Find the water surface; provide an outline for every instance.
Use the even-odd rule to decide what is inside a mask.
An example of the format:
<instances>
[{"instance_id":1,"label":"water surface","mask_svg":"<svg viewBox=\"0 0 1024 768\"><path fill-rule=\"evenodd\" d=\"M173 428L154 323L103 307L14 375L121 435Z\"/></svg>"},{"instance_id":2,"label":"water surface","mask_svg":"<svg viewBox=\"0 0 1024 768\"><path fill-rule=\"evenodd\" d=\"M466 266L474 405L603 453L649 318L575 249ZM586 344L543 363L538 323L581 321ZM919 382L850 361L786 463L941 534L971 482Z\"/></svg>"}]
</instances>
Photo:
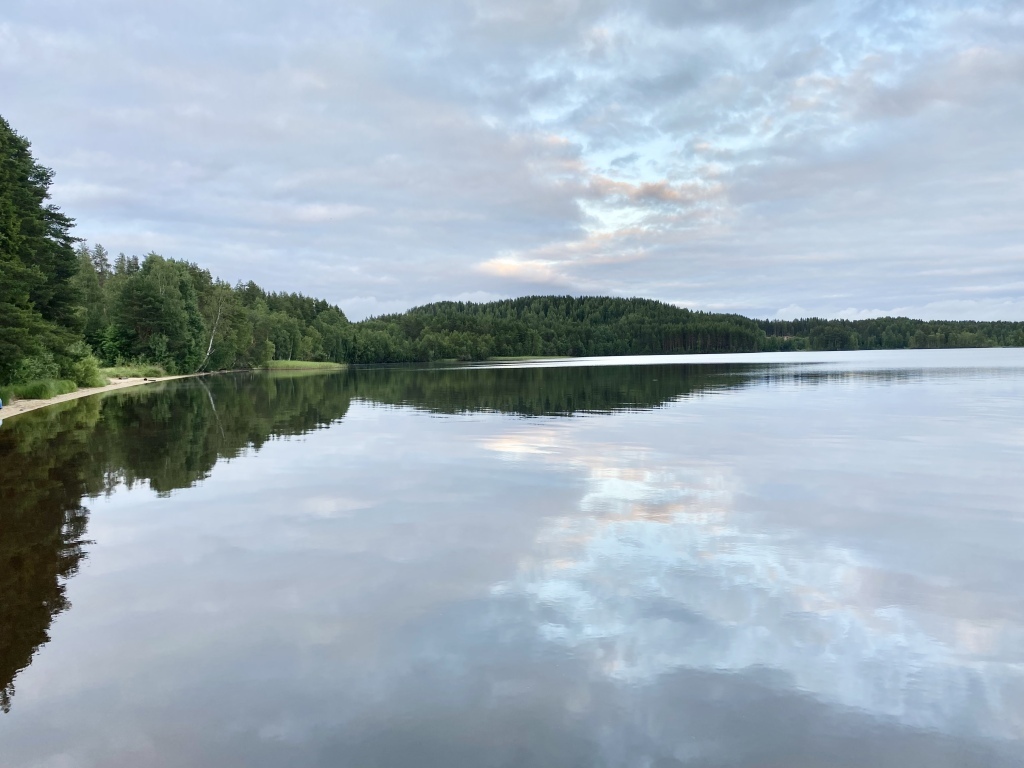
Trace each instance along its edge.
<instances>
[{"instance_id":1,"label":"water surface","mask_svg":"<svg viewBox=\"0 0 1024 768\"><path fill-rule=\"evenodd\" d=\"M335 374L225 375L118 392L18 416L0 430L0 766L1023 766L1024 751L1024 349L853 353L555 361L467 368L355 369Z\"/></svg>"}]
</instances>

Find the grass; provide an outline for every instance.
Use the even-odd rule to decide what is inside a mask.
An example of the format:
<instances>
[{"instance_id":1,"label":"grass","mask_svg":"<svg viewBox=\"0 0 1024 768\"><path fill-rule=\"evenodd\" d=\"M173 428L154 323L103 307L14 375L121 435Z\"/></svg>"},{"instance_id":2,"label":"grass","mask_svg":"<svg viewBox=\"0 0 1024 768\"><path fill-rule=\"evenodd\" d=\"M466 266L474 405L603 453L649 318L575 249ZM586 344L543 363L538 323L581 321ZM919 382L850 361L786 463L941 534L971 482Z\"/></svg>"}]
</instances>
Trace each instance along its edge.
<instances>
[{"instance_id":1,"label":"grass","mask_svg":"<svg viewBox=\"0 0 1024 768\"><path fill-rule=\"evenodd\" d=\"M0 398L5 402L11 402L15 399L47 399L77 391L78 386L73 380L57 379L43 379L29 382L0 387Z\"/></svg>"},{"instance_id":2,"label":"grass","mask_svg":"<svg viewBox=\"0 0 1024 768\"><path fill-rule=\"evenodd\" d=\"M312 370L316 369L331 370L341 370L347 367L343 364L328 362L300 361L290 360L270 360L264 367L264 369L271 370Z\"/></svg>"},{"instance_id":3,"label":"grass","mask_svg":"<svg viewBox=\"0 0 1024 768\"><path fill-rule=\"evenodd\" d=\"M153 364L136 364L132 365L124 365L100 369L102 375L108 378L156 378L166 376L166 372L161 366Z\"/></svg>"},{"instance_id":4,"label":"grass","mask_svg":"<svg viewBox=\"0 0 1024 768\"><path fill-rule=\"evenodd\" d=\"M0 386L0 399L5 403L11 403L15 400L43 400L75 392L82 387L98 387L107 385L110 378L154 378L166 376L166 372L160 365L146 364L137 364L105 368L87 367L75 372L81 383L68 379L40 379L22 383Z\"/></svg>"}]
</instances>

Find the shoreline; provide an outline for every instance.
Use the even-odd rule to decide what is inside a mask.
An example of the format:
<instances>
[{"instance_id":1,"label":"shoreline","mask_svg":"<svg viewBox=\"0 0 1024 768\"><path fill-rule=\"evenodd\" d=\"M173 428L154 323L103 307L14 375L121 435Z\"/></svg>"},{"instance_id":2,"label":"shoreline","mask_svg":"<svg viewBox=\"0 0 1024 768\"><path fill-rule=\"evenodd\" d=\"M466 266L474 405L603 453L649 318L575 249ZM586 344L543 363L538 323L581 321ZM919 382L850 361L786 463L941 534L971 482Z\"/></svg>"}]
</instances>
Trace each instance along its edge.
<instances>
[{"instance_id":1,"label":"shoreline","mask_svg":"<svg viewBox=\"0 0 1024 768\"><path fill-rule=\"evenodd\" d=\"M240 372L249 370L271 372L275 370L289 371L306 370L313 372L336 369L341 370L348 366L341 364L329 364L331 368L314 365L276 368L272 367L253 369L236 369L221 371L213 371L157 377L135 377L113 378L109 384L100 387L80 388L73 392L46 399L20 399L4 404L0 411L0 423L9 418L53 405L78 399L92 395L149 384L174 380L206 376L222 373Z\"/></svg>"},{"instance_id":2,"label":"shoreline","mask_svg":"<svg viewBox=\"0 0 1024 768\"><path fill-rule=\"evenodd\" d=\"M0 410L0 421L29 412L60 403L74 400L92 395L148 384L197 376L202 374L185 374L152 378L148 377L135 377L119 379L109 384L99 387L81 388L73 392L46 399L19 399L11 403L6 403Z\"/></svg>"}]
</instances>

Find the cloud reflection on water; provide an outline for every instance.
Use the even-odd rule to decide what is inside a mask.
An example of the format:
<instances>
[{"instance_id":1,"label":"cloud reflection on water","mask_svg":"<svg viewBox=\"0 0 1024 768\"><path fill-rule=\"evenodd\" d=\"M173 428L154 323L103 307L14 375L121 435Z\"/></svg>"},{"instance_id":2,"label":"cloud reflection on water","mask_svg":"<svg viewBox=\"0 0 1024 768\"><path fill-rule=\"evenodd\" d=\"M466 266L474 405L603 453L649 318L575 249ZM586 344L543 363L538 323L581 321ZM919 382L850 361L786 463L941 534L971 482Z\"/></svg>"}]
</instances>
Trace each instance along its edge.
<instances>
[{"instance_id":1,"label":"cloud reflection on water","mask_svg":"<svg viewBox=\"0 0 1024 768\"><path fill-rule=\"evenodd\" d=\"M767 529L736 520L734 498L742 489L734 468L709 462L679 466L676 458L635 446L585 443L558 431L519 430L483 441L485 447L515 460L553 463L585 473L588 487L575 510L546 521L531 556L523 559L515 577L494 587L496 596L526 596L538 618L538 635L587 660L594 672L628 686L656 684L659 677L681 669L741 674L767 668L783 674L786 686L840 707L853 708L916 728L1004 739L1024 738L1024 664L1008 661L1001 652L1024 644L1020 625L955 616L953 633L938 634L916 607L884 599L898 592L879 585L908 576L872 562L868 553L814 539L797 529Z\"/></svg>"},{"instance_id":2,"label":"cloud reflection on water","mask_svg":"<svg viewBox=\"0 0 1024 768\"><path fill-rule=\"evenodd\" d=\"M0 438L8 447L0 518L30 522L89 502L88 562L66 585L73 608L57 615L45 646L23 645L15 706L0 722L5 764L329 765L420 766L824 766L1022 766L1024 606L1019 593L1021 558L1020 398L1024 364L1017 349L894 356L907 369L810 372L682 365L514 370L354 370L331 376L236 376L211 379L219 417L210 414L208 393L185 382L20 417ZM57 521L5 540L30 553L62 529ZM907 368L928 361L975 361L975 370ZM46 608L46 590L24 593L23 606ZM38 624L18 617L9 626L52 627L45 609ZM28 491L57 482L53 495L34 501ZM1002 358L1004 372L976 373Z\"/></svg>"}]
</instances>

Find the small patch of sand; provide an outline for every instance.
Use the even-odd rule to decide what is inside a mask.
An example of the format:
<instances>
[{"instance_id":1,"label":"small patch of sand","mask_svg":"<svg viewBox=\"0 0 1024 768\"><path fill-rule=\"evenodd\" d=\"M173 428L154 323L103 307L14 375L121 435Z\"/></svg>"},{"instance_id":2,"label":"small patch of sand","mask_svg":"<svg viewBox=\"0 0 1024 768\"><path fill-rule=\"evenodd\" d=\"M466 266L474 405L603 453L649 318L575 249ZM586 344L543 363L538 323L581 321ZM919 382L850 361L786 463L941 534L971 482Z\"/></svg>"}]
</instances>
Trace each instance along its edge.
<instances>
[{"instance_id":1,"label":"small patch of sand","mask_svg":"<svg viewBox=\"0 0 1024 768\"><path fill-rule=\"evenodd\" d=\"M105 392L146 384L184 378L189 375L180 375L153 378L136 377L132 378L112 378L110 384L101 387L81 388L74 392L47 399L19 399L9 403L4 403L3 408L0 408L0 421L27 412L51 405Z\"/></svg>"}]
</instances>

